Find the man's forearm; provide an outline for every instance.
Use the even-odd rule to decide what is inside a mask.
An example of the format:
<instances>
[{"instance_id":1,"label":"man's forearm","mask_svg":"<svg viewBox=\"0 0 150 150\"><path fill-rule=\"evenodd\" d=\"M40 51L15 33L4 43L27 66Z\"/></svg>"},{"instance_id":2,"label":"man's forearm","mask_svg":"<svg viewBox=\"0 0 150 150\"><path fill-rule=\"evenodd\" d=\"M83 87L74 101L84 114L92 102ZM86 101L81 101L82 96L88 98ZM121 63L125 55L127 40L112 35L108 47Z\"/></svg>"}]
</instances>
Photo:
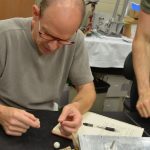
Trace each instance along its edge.
<instances>
[{"instance_id":1,"label":"man's forearm","mask_svg":"<svg viewBox=\"0 0 150 150\"><path fill-rule=\"evenodd\" d=\"M138 42L133 43L133 61L134 69L136 76L138 87L139 94L140 94L149 89L150 87L150 80L149 82L150 74L150 67L149 63L150 57L150 49L149 51L146 45L146 44L148 44L143 41L137 41ZM143 44L142 42L143 42L145 43Z\"/></svg>"},{"instance_id":2,"label":"man's forearm","mask_svg":"<svg viewBox=\"0 0 150 150\"><path fill-rule=\"evenodd\" d=\"M150 30L149 25L150 27L150 22L146 20L150 20L150 15L145 13L144 11L141 11L139 17L139 19L136 34L133 43L133 48L132 46L133 54L133 60L134 70L135 72L138 85L138 88L139 94L146 90L150 88L149 82L150 74Z\"/></svg>"},{"instance_id":3,"label":"man's forearm","mask_svg":"<svg viewBox=\"0 0 150 150\"><path fill-rule=\"evenodd\" d=\"M73 100L72 103L82 114L89 110L92 106L96 98L95 88L94 87L93 83L88 83L88 84L81 86L78 88L78 93Z\"/></svg>"}]
</instances>

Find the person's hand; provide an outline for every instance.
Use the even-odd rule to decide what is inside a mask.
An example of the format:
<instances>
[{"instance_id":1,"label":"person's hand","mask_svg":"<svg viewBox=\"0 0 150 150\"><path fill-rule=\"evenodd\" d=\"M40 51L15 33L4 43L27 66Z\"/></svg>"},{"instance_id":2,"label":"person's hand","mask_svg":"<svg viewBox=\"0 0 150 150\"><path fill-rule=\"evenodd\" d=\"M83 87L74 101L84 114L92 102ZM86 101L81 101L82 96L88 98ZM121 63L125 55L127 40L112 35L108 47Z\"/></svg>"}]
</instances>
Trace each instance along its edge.
<instances>
[{"instance_id":1,"label":"person's hand","mask_svg":"<svg viewBox=\"0 0 150 150\"><path fill-rule=\"evenodd\" d=\"M31 127L35 128L39 128L40 127L40 123L39 119L34 116L34 115L27 112L23 110L11 107L3 106L1 106L0 109L0 123L2 126L4 130L7 135L17 136L21 136L22 134L27 132L27 130Z\"/></svg>"},{"instance_id":2,"label":"person's hand","mask_svg":"<svg viewBox=\"0 0 150 150\"><path fill-rule=\"evenodd\" d=\"M144 94L140 95L136 105L136 107L138 111L141 116L141 117L148 118L150 117L150 91L146 92Z\"/></svg>"},{"instance_id":3,"label":"person's hand","mask_svg":"<svg viewBox=\"0 0 150 150\"><path fill-rule=\"evenodd\" d=\"M61 126L60 129L61 133L68 136L71 135L71 134L76 132L81 125L82 118L82 114L79 111L73 104L74 103L70 104L69 104L64 107L62 112L58 120Z\"/></svg>"}]
</instances>

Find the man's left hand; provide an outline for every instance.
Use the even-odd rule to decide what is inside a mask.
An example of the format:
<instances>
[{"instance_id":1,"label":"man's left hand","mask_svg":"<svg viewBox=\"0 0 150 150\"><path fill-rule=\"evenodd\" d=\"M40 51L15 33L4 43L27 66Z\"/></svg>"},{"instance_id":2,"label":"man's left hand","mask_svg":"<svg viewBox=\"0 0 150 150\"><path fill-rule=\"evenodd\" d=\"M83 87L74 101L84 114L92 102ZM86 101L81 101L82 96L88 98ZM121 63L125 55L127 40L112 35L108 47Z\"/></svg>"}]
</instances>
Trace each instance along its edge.
<instances>
[{"instance_id":1,"label":"man's left hand","mask_svg":"<svg viewBox=\"0 0 150 150\"><path fill-rule=\"evenodd\" d=\"M74 104L75 103L71 103L71 104L66 105L63 109L61 114L58 120L61 126L60 130L62 134L69 136L70 135L73 133L77 132L78 129L81 125L82 118L82 114L80 112Z\"/></svg>"}]
</instances>

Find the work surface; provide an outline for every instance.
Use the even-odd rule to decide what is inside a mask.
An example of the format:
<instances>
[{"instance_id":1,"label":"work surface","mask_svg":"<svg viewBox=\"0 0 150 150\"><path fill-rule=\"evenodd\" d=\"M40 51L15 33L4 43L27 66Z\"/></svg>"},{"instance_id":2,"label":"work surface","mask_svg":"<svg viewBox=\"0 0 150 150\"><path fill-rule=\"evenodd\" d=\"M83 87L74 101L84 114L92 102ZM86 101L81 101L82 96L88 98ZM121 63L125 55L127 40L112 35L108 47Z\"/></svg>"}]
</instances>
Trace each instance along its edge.
<instances>
[{"instance_id":1,"label":"work surface","mask_svg":"<svg viewBox=\"0 0 150 150\"><path fill-rule=\"evenodd\" d=\"M0 150L53 150L53 143L57 141L60 142L61 147L59 148L65 148L63 147L71 146L73 147L72 141L67 139L62 138L58 136L56 136L52 134L51 133L52 128L58 123L57 120L59 116L60 112L46 111L41 111L37 110L39 111L32 111L33 114L40 119L41 123L41 128L39 129L35 129L33 128L29 129L27 133L20 137L16 137L8 136L4 133L3 129L0 127ZM150 119L146 120L144 119L140 119L138 116L134 115L131 117L135 119L134 121L128 117L129 113L128 115L123 112L105 112L101 115L109 116L108 117L120 120L131 124L135 124L135 121L142 127L146 129L146 131L150 132ZM147 135L146 135L144 132L144 136L149 136Z\"/></svg>"},{"instance_id":2,"label":"work surface","mask_svg":"<svg viewBox=\"0 0 150 150\"><path fill-rule=\"evenodd\" d=\"M13 137L5 135L5 134L1 127L0 130L0 150L53 150L53 143L57 141L60 142L61 148L67 147L68 145L72 146L72 141L70 140L59 137L52 134L51 133L52 128L57 124L57 120L59 115L59 112L45 111L34 111L31 113L35 114L36 117L40 118L41 123L41 127L40 129L36 129L32 128L27 131L27 133L20 137Z\"/></svg>"}]
</instances>

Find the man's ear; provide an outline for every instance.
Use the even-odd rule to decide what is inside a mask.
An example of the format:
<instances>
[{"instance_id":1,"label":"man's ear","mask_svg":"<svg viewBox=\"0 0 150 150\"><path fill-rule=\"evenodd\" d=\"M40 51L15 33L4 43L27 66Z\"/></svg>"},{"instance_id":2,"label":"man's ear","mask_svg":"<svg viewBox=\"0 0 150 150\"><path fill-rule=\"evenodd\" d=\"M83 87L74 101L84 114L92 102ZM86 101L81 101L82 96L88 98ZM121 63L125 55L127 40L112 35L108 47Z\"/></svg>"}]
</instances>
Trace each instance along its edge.
<instances>
[{"instance_id":1,"label":"man's ear","mask_svg":"<svg viewBox=\"0 0 150 150\"><path fill-rule=\"evenodd\" d=\"M40 9L35 3L32 7L32 12L33 20L36 21L39 19L40 15Z\"/></svg>"}]
</instances>

